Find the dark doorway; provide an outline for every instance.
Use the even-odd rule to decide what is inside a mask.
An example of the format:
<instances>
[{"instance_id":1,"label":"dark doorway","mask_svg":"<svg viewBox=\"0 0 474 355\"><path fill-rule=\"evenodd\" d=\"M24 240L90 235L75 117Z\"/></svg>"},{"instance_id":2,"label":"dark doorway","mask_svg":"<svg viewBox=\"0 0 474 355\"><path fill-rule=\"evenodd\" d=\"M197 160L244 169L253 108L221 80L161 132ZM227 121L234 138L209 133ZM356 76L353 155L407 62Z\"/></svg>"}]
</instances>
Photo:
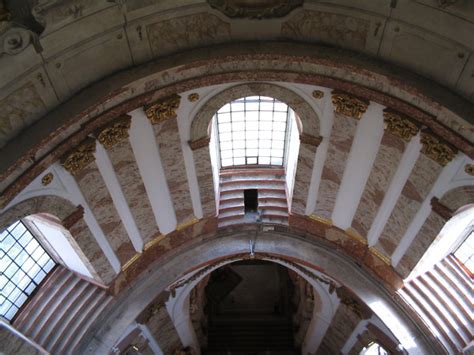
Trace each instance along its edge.
<instances>
[{"instance_id":1,"label":"dark doorway","mask_svg":"<svg viewBox=\"0 0 474 355\"><path fill-rule=\"evenodd\" d=\"M245 213L256 213L258 208L258 190L256 189L248 189L244 190L244 199Z\"/></svg>"}]
</instances>

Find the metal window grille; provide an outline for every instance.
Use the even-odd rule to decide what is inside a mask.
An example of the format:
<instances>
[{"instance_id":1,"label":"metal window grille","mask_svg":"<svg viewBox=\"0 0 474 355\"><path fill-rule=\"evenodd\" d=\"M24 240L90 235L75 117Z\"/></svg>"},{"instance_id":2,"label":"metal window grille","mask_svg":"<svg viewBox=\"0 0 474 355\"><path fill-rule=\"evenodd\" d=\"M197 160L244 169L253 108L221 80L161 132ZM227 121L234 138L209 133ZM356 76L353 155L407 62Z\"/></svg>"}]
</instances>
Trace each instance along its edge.
<instances>
[{"instance_id":1,"label":"metal window grille","mask_svg":"<svg viewBox=\"0 0 474 355\"><path fill-rule=\"evenodd\" d=\"M282 166L284 162L288 121L288 117L291 109L285 104L271 97L251 96L233 101L223 106L215 115L217 126L221 167L226 167L244 165L269 165Z\"/></svg>"},{"instance_id":2,"label":"metal window grille","mask_svg":"<svg viewBox=\"0 0 474 355\"><path fill-rule=\"evenodd\" d=\"M19 309L33 293L37 287L46 276L54 267L56 263L37 241L25 225L19 220L0 233L0 315L10 321Z\"/></svg>"}]
</instances>

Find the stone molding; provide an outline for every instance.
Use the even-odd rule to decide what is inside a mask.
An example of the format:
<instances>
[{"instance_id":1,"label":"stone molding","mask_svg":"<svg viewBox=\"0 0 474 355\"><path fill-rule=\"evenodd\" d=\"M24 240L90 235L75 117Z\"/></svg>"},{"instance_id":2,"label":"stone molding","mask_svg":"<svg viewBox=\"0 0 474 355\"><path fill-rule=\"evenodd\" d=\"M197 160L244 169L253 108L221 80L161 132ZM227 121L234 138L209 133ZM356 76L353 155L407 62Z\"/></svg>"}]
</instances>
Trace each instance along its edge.
<instances>
[{"instance_id":1,"label":"stone molding","mask_svg":"<svg viewBox=\"0 0 474 355\"><path fill-rule=\"evenodd\" d=\"M68 216L62 220L62 226L69 230L70 228L83 218L84 214L84 209L80 204L74 212L73 212Z\"/></svg>"},{"instance_id":2,"label":"stone molding","mask_svg":"<svg viewBox=\"0 0 474 355\"><path fill-rule=\"evenodd\" d=\"M181 97L176 94L166 98L158 101L150 105L146 105L144 108L146 115L152 124L157 124L166 120L175 118L177 117L176 110L179 108Z\"/></svg>"},{"instance_id":3,"label":"stone molding","mask_svg":"<svg viewBox=\"0 0 474 355\"><path fill-rule=\"evenodd\" d=\"M367 109L370 102L366 100L341 91L332 91L332 102L335 108L335 112L360 120Z\"/></svg>"},{"instance_id":4,"label":"stone molding","mask_svg":"<svg viewBox=\"0 0 474 355\"><path fill-rule=\"evenodd\" d=\"M61 164L66 170L74 176L87 166L91 162L95 161L95 157L94 154L96 150L96 139L89 138L84 141L76 148L73 151L66 155Z\"/></svg>"},{"instance_id":5,"label":"stone molding","mask_svg":"<svg viewBox=\"0 0 474 355\"><path fill-rule=\"evenodd\" d=\"M107 149L111 148L118 143L125 139L129 138L129 132L131 125L131 116L126 115L119 118L109 126L103 129L97 134L97 138L99 142Z\"/></svg>"},{"instance_id":6,"label":"stone molding","mask_svg":"<svg viewBox=\"0 0 474 355\"><path fill-rule=\"evenodd\" d=\"M432 210L432 211L436 212L439 216L443 218L447 221L453 217L454 213L451 209L442 203L440 201L437 197L433 197L430 202Z\"/></svg>"},{"instance_id":7,"label":"stone molding","mask_svg":"<svg viewBox=\"0 0 474 355\"><path fill-rule=\"evenodd\" d=\"M446 166L451 160L453 160L457 153L457 149L453 148L446 143L441 139L432 134L422 130L421 135L421 139L422 147L421 152L442 166Z\"/></svg>"},{"instance_id":8,"label":"stone molding","mask_svg":"<svg viewBox=\"0 0 474 355\"><path fill-rule=\"evenodd\" d=\"M418 134L419 128L414 122L405 115L401 113L394 111L386 109L383 113L384 118L385 130L387 130L392 134L400 138L402 138L405 142L409 142L412 138Z\"/></svg>"},{"instance_id":9,"label":"stone molding","mask_svg":"<svg viewBox=\"0 0 474 355\"><path fill-rule=\"evenodd\" d=\"M303 133L304 134L300 134L300 143L305 144L311 145L317 147L319 146L322 140L322 137L315 137L311 135Z\"/></svg>"},{"instance_id":10,"label":"stone molding","mask_svg":"<svg viewBox=\"0 0 474 355\"><path fill-rule=\"evenodd\" d=\"M231 18L265 19L278 18L285 16L295 9L303 5L303 0L254 0L250 2L249 1L235 0L207 0L208 4L213 8L219 11L225 15Z\"/></svg>"},{"instance_id":11,"label":"stone molding","mask_svg":"<svg viewBox=\"0 0 474 355\"><path fill-rule=\"evenodd\" d=\"M336 288L336 293L342 304L346 305L349 308L355 313L362 319L369 319L373 313L369 307L362 302L345 287L341 285L341 287Z\"/></svg>"},{"instance_id":12,"label":"stone molding","mask_svg":"<svg viewBox=\"0 0 474 355\"><path fill-rule=\"evenodd\" d=\"M188 143L192 151L208 146L210 142L210 137L203 137L203 138L193 141L189 141Z\"/></svg>"}]
</instances>

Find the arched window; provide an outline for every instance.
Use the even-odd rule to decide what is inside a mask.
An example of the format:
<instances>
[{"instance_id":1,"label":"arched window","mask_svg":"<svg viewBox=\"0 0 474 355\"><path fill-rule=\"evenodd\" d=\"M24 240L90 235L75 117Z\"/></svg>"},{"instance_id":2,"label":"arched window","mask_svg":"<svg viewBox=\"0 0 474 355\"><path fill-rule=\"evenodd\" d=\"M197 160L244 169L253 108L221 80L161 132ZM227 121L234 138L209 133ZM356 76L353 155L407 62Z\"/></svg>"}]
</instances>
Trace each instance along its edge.
<instances>
[{"instance_id":1,"label":"arched window","mask_svg":"<svg viewBox=\"0 0 474 355\"><path fill-rule=\"evenodd\" d=\"M282 166L285 162L285 158L289 143L288 134L294 115L293 110L286 104L270 97L260 96L249 96L232 101L218 110L214 117L214 122L217 134L219 158L221 168L245 165L263 165Z\"/></svg>"},{"instance_id":2,"label":"arched window","mask_svg":"<svg viewBox=\"0 0 474 355\"><path fill-rule=\"evenodd\" d=\"M22 221L17 221L0 233L0 315L10 321L51 270L55 267L56 263L40 244Z\"/></svg>"},{"instance_id":3,"label":"arched window","mask_svg":"<svg viewBox=\"0 0 474 355\"><path fill-rule=\"evenodd\" d=\"M474 272L474 232L472 229L468 236L464 240L458 248L454 251L454 255L472 275Z\"/></svg>"},{"instance_id":4,"label":"arched window","mask_svg":"<svg viewBox=\"0 0 474 355\"><path fill-rule=\"evenodd\" d=\"M362 355L387 355L389 354L387 350L382 347L381 345L376 342L372 342L359 353Z\"/></svg>"}]
</instances>

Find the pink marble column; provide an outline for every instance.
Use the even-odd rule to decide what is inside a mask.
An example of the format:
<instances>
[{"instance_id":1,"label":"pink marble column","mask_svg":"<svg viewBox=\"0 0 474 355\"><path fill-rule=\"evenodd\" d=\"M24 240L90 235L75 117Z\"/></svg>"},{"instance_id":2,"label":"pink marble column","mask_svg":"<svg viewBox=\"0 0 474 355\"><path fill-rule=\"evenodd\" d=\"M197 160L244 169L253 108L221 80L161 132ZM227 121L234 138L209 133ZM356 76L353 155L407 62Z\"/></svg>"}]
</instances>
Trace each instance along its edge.
<instances>
[{"instance_id":1,"label":"pink marble column","mask_svg":"<svg viewBox=\"0 0 474 355\"><path fill-rule=\"evenodd\" d=\"M301 141L299 152L293 192L293 197L291 209L292 213L303 215L305 214L308 193L311 181L315 155L318 146L321 141L321 137L315 137L304 135L300 135L300 143Z\"/></svg>"},{"instance_id":2,"label":"pink marble column","mask_svg":"<svg viewBox=\"0 0 474 355\"><path fill-rule=\"evenodd\" d=\"M110 263L97 242L83 218L84 209L80 205L77 210L63 220L62 225L69 230L74 242L73 247L77 246L76 250L91 271L95 279L105 285L109 284L115 278L115 273Z\"/></svg>"},{"instance_id":3,"label":"pink marble column","mask_svg":"<svg viewBox=\"0 0 474 355\"><path fill-rule=\"evenodd\" d=\"M152 105L145 107L145 112L153 125L154 130L161 160L174 207L178 225L188 222L194 219L194 215L183 155L181 144L181 139L178 128L176 110L179 108L180 98L177 94L157 102Z\"/></svg>"},{"instance_id":4,"label":"pink marble column","mask_svg":"<svg viewBox=\"0 0 474 355\"><path fill-rule=\"evenodd\" d=\"M406 142L386 130L382 138L381 144L368 179L362 196L352 222L352 226L359 234L365 238L372 224L380 206L385 196L387 190L398 166L406 146Z\"/></svg>"},{"instance_id":5,"label":"pink marble column","mask_svg":"<svg viewBox=\"0 0 474 355\"><path fill-rule=\"evenodd\" d=\"M357 120L344 114L335 113L334 121L331 134L325 164L322 173L318 194L315 214L329 220L332 214L337 194L343 175L357 125Z\"/></svg>"},{"instance_id":6,"label":"pink marble column","mask_svg":"<svg viewBox=\"0 0 474 355\"><path fill-rule=\"evenodd\" d=\"M63 161L63 165L74 177L91 210L122 265L135 255L135 251L116 209L96 163L94 155L96 144L95 139L88 139L80 144L78 148L67 154Z\"/></svg>"},{"instance_id":7,"label":"pink marble column","mask_svg":"<svg viewBox=\"0 0 474 355\"><path fill-rule=\"evenodd\" d=\"M190 142L190 146L193 152L195 167L199 188L203 217L211 217L216 215L216 205L214 183L212 166L210 158L209 145L209 138L205 138L194 142Z\"/></svg>"},{"instance_id":8,"label":"pink marble column","mask_svg":"<svg viewBox=\"0 0 474 355\"><path fill-rule=\"evenodd\" d=\"M126 116L115 120L111 126L104 128L99 131L97 136L99 141L106 149L126 200L129 206L143 241L145 243L153 239L160 233L159 229L156 223L155 217L137 165L131 145L128 138L128 132L130 128L130 117Z\"/></svg>"}]
</instances>

